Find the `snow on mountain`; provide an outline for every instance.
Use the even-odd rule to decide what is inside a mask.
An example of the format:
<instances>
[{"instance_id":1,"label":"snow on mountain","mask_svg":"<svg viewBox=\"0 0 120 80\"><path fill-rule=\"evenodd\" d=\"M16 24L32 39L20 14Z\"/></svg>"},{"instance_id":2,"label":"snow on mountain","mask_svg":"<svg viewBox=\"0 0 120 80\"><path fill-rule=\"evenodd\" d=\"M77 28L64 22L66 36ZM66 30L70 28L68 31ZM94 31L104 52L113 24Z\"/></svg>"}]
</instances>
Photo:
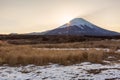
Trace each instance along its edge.
<instances>
[{"instance_id":1,"label":"snow on mountain","mask_svg":"<svg viewBox=\"0 0 120 80\"><path fill-rule=\"evenodd\" d=\"M48 31L45 35L80 35L85 36L83 35L94 36L111 36L120 35L120 33L115 32L104 29L97 26L89 22L82 18L76 18L72 20L68 23L64 24L64 25L52 30Z\"/></svg>"},{"instance_id":2,"label":"snow on mountain","mask_svg":"<svg viewBox=\"0 0 120 80\"><path fill-rule=\"evenodd\" d=\"M92 28L94 27L90 24L92 23L88 23L90 22L83 20L85 19L80 18L76 18L72 20L70 22L69 21L69 26L67 26L68 24L66 24L60 27L60 28L64 28L67 27L76 25L77 26L81 28L82 29L83 29L85 28L80 25L89 25L90 28Z\"/></svg>"}]
</instances>

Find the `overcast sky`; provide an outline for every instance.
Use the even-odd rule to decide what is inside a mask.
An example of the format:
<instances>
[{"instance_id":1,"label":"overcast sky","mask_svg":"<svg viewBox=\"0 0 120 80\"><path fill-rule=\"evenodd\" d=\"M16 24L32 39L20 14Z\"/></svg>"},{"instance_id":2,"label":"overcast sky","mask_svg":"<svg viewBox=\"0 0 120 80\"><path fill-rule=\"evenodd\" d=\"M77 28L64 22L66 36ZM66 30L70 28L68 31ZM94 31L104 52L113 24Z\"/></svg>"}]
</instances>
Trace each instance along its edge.
<instances>
[{"instance_id":1,"label":"overcast sky","mask_svg":"<svg viewBox=\"0 0 120 80\"><path fill-rule=\"evenodd\" d=\"M60 26L68 22L72 19L77 17L84 18L89 21L103 28L111 30L120 32L120 0L0 0L0 33L22 33L35 32L39 32L52 29Z\"/></svg>"}]
</instances>

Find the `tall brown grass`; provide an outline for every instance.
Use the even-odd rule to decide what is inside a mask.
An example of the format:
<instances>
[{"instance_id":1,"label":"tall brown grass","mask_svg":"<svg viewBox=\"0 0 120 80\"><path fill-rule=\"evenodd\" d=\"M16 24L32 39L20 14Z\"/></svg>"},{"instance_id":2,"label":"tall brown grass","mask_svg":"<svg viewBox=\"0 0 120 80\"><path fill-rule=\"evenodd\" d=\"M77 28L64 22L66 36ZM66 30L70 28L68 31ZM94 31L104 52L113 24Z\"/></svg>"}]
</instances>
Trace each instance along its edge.
<instances>
[{"instance_id":1,"label":"tall brown grass","mask_svg":"<svg viewBox=\"0 0 120 80\"><path fill-rule=\"evenodd\" d=\"M1 66L3 64L7 64L12 66L17 65L26 65L30 64L41 65L46 65L50 63L66 65L75 64L87 61L95 63L102 63L103 59L108 56L110 55L108 55L106 56L107 53L103 52L105 51L100 51L93 49L88 50L90 51L73 50L47 50L35 48L31 47L33 46L25 45L18 45L20 46L15 45L11 45L6 43L4 44L5 43L0 43L1 44L0 49L0 62Z\"/></svg>"},{"instance_id":2,"label":"tall brown grass","mask_svg":"<svg viewBox=\"0 0 120 80\"><path fill-rule=\"evenodd\" d=\"M28 46L16 46L10 45L12 46L0 47L0 64L18 65L21 65L19 64L24 65L32 64L39 65L46 65L50 63L62 64L65 65L74 64L86 61L97 62L101 62L102 60L102 53L97 53L97 51L96 50L92 50L88 52L84 51L76 50L45 50L33 49L32 47Z\"/></svg>"},{"instance_id":3,"label":"tall brown grass","mask_svg":"<svg viewBox=\"0 0 120 80\"><path fill-rule=\"evenodd\" d=\"M68 43L64 43L50 44L40 44L32 45L32 47L43 48L110 48L114 49L112 48L120 49L120 43L119 45L120 41L104 40L101 41L88 41L80 42Z\"/></svg>"},{"instance_id":4,"label":"tall brown grass","mask_svg":"<svg viewBox=\"0 0 120 80\"><path fill-rule=\"evenodd\" d=\"M89 51L88 57L88 61L96 63L97 61L97 63L101 63L103 59L104 53L103 51L98 51L94 49L93 49Z\"/></svg>"}]
</instances>

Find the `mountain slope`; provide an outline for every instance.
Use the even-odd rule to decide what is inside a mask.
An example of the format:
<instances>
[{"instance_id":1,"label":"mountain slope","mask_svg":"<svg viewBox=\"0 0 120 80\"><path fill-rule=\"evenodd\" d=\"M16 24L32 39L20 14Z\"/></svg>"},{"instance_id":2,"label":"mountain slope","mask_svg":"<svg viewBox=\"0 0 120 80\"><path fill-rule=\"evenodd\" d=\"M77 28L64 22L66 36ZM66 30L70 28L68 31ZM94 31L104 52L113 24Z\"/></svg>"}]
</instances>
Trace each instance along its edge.
<instances>
[{"instance_id":1,"label":"mountain slope","mask_svg":"<svg viewBox=\"0 0 120 80\"><path fill-rule=\"evenodd\" d=\"M120 35L120 33L115 32L104 29L101 28L85 20L81 18L76 18L72 20L71 19L70 23L64 24L64 25L57 28L49 31L46 33L44 34L47 35L78 35L85 36L83 35L94 36L111 36Z\"/></svg>"},{"instance_id":2,"label":"mountain slope","mask_svg":"<svg viewBox=\"0 0 120 80\"><path fill-rule=\"evenodd\" d=\"M46 31L44 32L35 32L29 33L26 35L44 35L50 31Z\"/></svg>"}]
</instances>

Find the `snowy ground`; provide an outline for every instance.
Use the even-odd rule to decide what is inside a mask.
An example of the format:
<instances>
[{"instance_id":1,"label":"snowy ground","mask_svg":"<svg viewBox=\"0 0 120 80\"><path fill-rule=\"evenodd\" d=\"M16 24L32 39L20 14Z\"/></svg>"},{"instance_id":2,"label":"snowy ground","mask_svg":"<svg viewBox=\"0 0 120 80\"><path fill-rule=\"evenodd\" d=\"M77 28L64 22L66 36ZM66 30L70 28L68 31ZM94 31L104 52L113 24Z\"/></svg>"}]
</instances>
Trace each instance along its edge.
<instances>
[{"instance_id":1,"label":"snowy ground","mask_svg":"<svg viewBox=\"0 0 120 80\"><path fill-rule=\"evenodd\" d=\"M103 65L101 64L92 64L88 62L84 62L84 63L68 66L61 66L56 64L52 64L47 66L38 66L32 65L17 67L1 66L0 69L0 80L120 80L120 63L115 63ZM110 63L109 61L105 61L105 62Z\"/></svg>"},{"instance_id":2,"label":"snowy ground","mask_svg":"<svg viewBox=\"0 0 120 80\"><path fill-rule=\"evenodd\" d=\"M109 48L37 48L37 49L40 49L40 50L90 50L90 49L95 49L99 51L99 50L103 50L103 51L109 52L110 50ZM116 50L116 52L120 52L120 49ZM35 48L36 49L36 48Z\"/></svg>"},{"instance_id":3,"label":"snowy ground","mask_svg":"<svg viewBox=\"0 0 120 80\"><path fill-rule=\"evenodd\" d=\"M53 64L45 66L38 66L32 65L16 67L2 66L0 66L0 80L120 80L120 60L113 62L107 61L103 61L107 64L93 64L88 62L80 63L82 64L77 64L69 66L63 66L55 64ZM88 50L91 48L65 48L61 49L57 48L53 48L47 49L49 48L45 48L42 50ZM109 50L111 49L105 48L107 49L98 48L94 48L97 50L103 50L107 52L111 51ZM114 58L111 56L107 57L110 58ZM118 52L120 52L120 50L115 51Z\"/></svg>"},{"instance_id":4,"label":"snowy ground","mask_svg":"<svg viewBox=\"0 0 120 80\"><path fill-rule=\"evenodd\" d=\"M91 49L94 49L99 51L101 50L106 52L110 52L110 49L109 48L37 48L37 49L41 49L41 50L87 50L87 51ZM120 52L120 49L116 50L115 53L119 53ZM35 48L36 49L36 48Z\"/></svg>"}]
</instances>

